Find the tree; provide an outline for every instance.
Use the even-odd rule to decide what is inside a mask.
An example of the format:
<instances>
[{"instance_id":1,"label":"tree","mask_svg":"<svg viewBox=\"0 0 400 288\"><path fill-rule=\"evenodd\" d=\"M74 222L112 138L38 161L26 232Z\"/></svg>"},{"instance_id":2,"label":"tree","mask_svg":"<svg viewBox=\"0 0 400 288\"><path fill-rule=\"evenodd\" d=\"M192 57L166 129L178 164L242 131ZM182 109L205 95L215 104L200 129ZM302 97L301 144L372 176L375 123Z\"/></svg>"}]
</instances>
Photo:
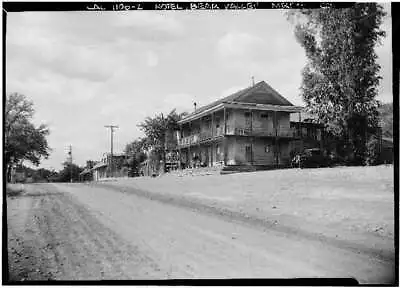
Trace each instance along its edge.
<instances>
[{"instance_id":1,"label":"tree","mask_svg":"<svg viewBox=\"0 0 400 288\"><path fill-rule=\"evenodd\" d=\"M297 40L305 50L308 62L303 71L303 82L301 88L302 96L310 112L316 114L326 126L328 131L339 138L348 149L353 164L364 164L367 151L366 143L369 136L375 133L378 125L378 102L375 98L377 94L377 87L381 78L378 74L380 67L376 62L377 56L374 50L376 45L385 34L380 28L385 13L380 5L373 3L355 3L350 8L342 9L329 8L295 11L289 12L289 19L295 22L295 35Z\"/></svg>"},{"instance_id":2,"label":"tree","mask_svg":"<svg viewBox=\"0 0 400 288\"><path fill-rule=\"evenodd\" d=\"M126 163L130 170L129 175L132 176L136 175L139 173L139 169L140 163L141 163L146 160L146 155L144 151L146 150L147 143L147 139L146 138L143 138L135 140L132 142L127 144L125 148L125 154L128 156L127 163Z\"/></svg>"},{"instance_id":3,"label":"tree","mask_svg":"<svg viewBox=\"0 0 400 288\"><path fill-rule=\"evenodd\" d=\"M10 176L9 173L13 164L19 163L21 164L26 159L36 166L40 164L40 160L49 156L50 149L47 142L46 136L49 136L49 129L43 124L37 127L31 122L34 114L33 102L28 100L24 95L17 93L11 93L6 97L5 110L5 125L4 130L5 144L4 155L5 162L8 172L8 181Z\"/></svg>"},{"instance_id":4,"label":"tree","mask_svg":"<svg viewBox=\"0 0 400 288\"><path fill-rule=\"evenodd\" d=\"M72 178L72 181L75 182L79 181L80 178L79 177L80 173L85 169L73 163L67 161L63 163L64 168L58 173L58 177L57 181L62 182L70 182Z\"/></svg>"},{"instance_id":5,"label":"tree","mask_svg":"<svg viewBox=\"0 0 400 288\"><path fill-rule=\"evenodd\" d=\"M162 113L152 118L148 117L142 122L137 126L146 134L146 142L148 147L151 147L154 152L158 155L160 160L165 158L164 154L166 134L168 130L176 130L180 127L177 122L184 117L187 113L185 112L178 114L174 108L165 118Z\"/></svg>"}]
</instances>

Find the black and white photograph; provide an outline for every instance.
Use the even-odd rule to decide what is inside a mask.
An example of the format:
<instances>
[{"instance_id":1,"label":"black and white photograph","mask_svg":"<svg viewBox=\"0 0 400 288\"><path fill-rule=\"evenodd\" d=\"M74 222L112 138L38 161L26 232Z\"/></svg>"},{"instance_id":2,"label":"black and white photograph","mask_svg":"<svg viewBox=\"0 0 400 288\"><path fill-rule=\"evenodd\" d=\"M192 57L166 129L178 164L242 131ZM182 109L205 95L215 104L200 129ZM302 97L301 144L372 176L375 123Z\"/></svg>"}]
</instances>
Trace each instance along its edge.
<instances>
[{"instance_id":1,"label":"black and white photograph","mask_svg":"<svg viewBox=\"0 0 400 288\"><path fill-rule=\"evenodd\" d=\"M360 284L399 286L398 273L398 125L394 110L393 62L392 36L394 28L391 2L371 3L169 2L12 2L3 2L3 244L3 284L13 284L136 283L171 285L307 285L353 286Z\"/></svg>"}]
</instances>

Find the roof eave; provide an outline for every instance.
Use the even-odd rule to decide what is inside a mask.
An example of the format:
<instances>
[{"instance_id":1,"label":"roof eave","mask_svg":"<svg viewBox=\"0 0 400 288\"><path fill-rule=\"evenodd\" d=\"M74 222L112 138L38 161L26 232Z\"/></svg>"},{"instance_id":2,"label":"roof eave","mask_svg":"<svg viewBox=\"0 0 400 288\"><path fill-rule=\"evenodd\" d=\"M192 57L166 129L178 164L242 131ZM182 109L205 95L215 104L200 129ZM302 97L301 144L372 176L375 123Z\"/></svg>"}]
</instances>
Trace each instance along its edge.
<instances>
[{"instance_id":1,"label":"roof eave","mask_svg":"<svg viewBox=\"0 0 400 288\"><path fill-rule=\"evenodd\" d=\"M108 164L104 163L100 163L102 164L98 164L91 169L91 171L96 170L96 169L108 166Z\"/></svg>"},{"instance_id":2,"label":"roof eave","mask_svg":"<svg viewBox=\"0 0 400 288\"><path fill-rule=\"evenodd\" d=\"M183 124L200 118L212 112L215 112L223 108L239 108L253 110L275 111L279 111L293 113L297 113L302 111L303 107L299 106L285 105L278 105L262 104L252 103L230 102L224 102L198 113L192 114L183 119L177 122L179 124Z\"/></svg>"},{"instance_id":3,"label":"roof eave","mask_svg":"<svg viewBox=\"0 0 400 288\"><path fill-rule=\"evenodd\" d=\"M276 111L280 111L284 112L297 113L299 112L304 108L300 106L284 105L280 105L264 104L250 103L234 102L230 102L225 104L226 109L227 108L242 108L251 110L255 110Z\"/></svg>"},{"instance_id":4,"label":"roof eave","mask_svg":"<svg viewBox=\"0 0 400 288\"><path fill-rule=\"evenodd\" d=\"M216 105L205 110L199 113L194 113L189 115L183 119L179 121L178 120L178 124L183 124L200 118L210 113L215 112L223 108L224 107L224 103L219 103L221 104Z\"/></svg>"}]
</instances>

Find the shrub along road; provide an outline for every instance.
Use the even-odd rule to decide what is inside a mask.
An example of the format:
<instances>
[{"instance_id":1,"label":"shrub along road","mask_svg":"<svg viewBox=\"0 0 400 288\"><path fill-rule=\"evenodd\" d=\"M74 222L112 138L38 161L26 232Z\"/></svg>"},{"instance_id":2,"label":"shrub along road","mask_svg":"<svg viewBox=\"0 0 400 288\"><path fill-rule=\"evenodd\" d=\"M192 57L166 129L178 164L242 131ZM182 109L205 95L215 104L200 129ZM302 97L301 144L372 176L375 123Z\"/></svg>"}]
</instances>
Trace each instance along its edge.
<instances>
[{"instance_id":1,"label":"shrub along road","mask_svg":"<svg viewBox=\"0 0 400 288\"><path fill-rule=\"evenodd\" d=\"M354 277L361 283L387 283L394 280L394 253L390 242L385 249L362 245L330 240L332 238L298 232L294 229L278 229L276 223L270 223L254 218L221 210L199 203L180 201L173 197L126 188L79 184L27 184L21 194L7 197L8 245L10 280L128 279L205 278L252 278L325 277Z\"/></svg>"}]
</instances>

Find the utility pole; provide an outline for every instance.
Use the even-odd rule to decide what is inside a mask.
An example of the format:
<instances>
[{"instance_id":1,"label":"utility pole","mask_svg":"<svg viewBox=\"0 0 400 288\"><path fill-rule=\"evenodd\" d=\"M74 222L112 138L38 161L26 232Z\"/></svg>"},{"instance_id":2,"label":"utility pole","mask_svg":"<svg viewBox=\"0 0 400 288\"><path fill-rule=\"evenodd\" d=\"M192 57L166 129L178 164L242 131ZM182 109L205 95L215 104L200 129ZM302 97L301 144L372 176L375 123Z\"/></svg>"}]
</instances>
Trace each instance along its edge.
<instances>
[{"instance_id":1,"label":"utility pole","mask_svg":"<svg viewBox=\"0 0 400 288\"><path fill-rule=\"evenodd\" d=\"M72 145L69 145L69 151L68 151L70 166L70 181L72 184L73 180L73 173L72 169L73 171L72 163L73 159L72 158Z\"/></svg>"},{"instance_id":2,"label":"utility pole","mask_svg":"<svg viewBox=\"0 0 400 288\"><path fill-rule=\"evenodd\" d=\"M118 126L114 125L106 125L103 127L110 128L111 142L111 146L110 161L109 165L110 165L111 176L113 176L113 171L114 173L113 166L113 136L114 130L115 128L119 128Z\"/></svg>"}]
</instances>

